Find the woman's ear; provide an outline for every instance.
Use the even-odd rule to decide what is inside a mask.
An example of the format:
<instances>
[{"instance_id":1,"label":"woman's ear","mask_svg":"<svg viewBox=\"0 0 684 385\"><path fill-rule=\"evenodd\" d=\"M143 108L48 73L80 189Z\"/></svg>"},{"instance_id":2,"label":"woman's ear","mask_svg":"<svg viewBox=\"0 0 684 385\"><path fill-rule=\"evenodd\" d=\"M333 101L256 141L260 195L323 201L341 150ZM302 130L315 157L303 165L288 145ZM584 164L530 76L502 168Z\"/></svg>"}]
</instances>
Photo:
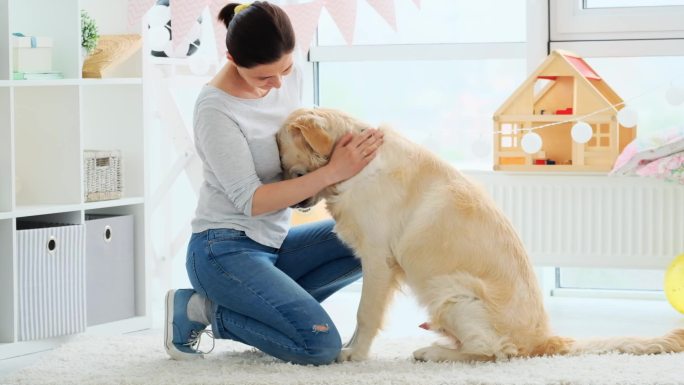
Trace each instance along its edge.
<instances>
[{"instance_id":1,"label":"woman's ear","mask_svg":"<svg viewBox=\"0 0 684 385\"><path fill-rule=\"evenodd\" d=\"M312 149L316 153L327 157L331 155L333 148L333 140L325 130L326 120L321 117L311 114L306 114L296 118L287 128L291 131L296 130L301 133L305 141Z\"/></svg>"}]
</instances>

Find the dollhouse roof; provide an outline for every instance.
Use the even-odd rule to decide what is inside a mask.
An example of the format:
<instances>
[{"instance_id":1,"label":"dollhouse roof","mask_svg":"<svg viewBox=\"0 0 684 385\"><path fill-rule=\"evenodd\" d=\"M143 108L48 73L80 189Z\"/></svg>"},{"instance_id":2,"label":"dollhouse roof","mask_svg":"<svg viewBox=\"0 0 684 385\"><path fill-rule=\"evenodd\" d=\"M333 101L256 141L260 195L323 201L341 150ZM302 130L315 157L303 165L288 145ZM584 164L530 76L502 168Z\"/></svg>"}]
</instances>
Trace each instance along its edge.
<instances>
[{"instance_id":1,"label":"dollhouse roof","mask_svg":"<svg viewBox=\"0 0 684 385\"><path fill-rule=\"evenodd\" d=\"M494 114L499 115L509 113L518 115L525 114L521 111L520 100L525 106L525 113L533 114L532 107L543 92L538 95L534 93L535 82L539 79L556 80L560 77L574 76L577 85L574 89L583 91L582 101L590 100L595 109L605 108L616 113L620 108L611 107L623 101L598 74L594 69L579 56L571 52L560 50L554 50L534 72L516 90L500 107ZM517 104L516 111L509 111L514 104Z\"/></svg>"}]
</instances>

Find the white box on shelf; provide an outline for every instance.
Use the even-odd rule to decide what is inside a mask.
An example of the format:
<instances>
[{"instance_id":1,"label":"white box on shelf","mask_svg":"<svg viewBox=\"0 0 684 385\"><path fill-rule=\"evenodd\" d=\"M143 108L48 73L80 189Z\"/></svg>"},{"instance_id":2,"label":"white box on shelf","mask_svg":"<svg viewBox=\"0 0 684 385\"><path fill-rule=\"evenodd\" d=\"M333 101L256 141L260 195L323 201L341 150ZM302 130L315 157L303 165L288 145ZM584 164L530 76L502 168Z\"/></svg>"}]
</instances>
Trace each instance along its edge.
<instances>
[{"instance_id":1,"label":"white box on shelf","mask_svg":"<svg viewBox=\"0 0 684 385\"><path fill-rule=\"evenodd\" d=\"M86 257L87 325L90 326L135 317L135 278L134 255L134 215L100 215L86 214L85 218L86 238Z\"/></svg>"},{"instance_id":2,"label":"white box on shelf","mask_svg":"<svg viewBox=\"0 0 684 385\"><path fill-rule=\"evenodd\" d=\"M21 36L12 36L13 60L13 72L34 73L43 73L52 71L52 55L53 39L49 37Z\"/></svg>"},{"instance_id":3,"label":"white box on shelf","mask_svg":"<svg viewBox=\"0 0 684 385\"><path fill-rule=\"evenodd\" d=\"M17 220L18 302L18 341L27 341L83 332L86 328L86 293L84 243L84 225L58 224L33 221Z\"/></svg>"}]
</instances>

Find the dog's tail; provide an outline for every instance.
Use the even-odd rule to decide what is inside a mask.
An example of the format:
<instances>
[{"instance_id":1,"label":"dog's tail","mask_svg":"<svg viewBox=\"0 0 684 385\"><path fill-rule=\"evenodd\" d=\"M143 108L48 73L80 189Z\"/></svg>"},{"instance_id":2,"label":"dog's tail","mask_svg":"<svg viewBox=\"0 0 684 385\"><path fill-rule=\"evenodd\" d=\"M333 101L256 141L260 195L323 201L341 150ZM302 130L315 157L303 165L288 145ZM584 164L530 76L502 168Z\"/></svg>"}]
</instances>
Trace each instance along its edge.
<instances>
[{"instance_id":1,"label":"dog's tail","mask_svg":"<svg viewBox=\"0 0 684 385\"><path fill-rule=\"evenodd\" d=\"M568 338L554 336L549 338L546 342L538 346L534 351L532 355L576 355L590 353L598 354L612 352L617 352L638 355L684 352L684 329L676 329L663 336L651 338L635 337L622 337L602 338L583 340L575 340Z\"/></svg>"}]
</instances>

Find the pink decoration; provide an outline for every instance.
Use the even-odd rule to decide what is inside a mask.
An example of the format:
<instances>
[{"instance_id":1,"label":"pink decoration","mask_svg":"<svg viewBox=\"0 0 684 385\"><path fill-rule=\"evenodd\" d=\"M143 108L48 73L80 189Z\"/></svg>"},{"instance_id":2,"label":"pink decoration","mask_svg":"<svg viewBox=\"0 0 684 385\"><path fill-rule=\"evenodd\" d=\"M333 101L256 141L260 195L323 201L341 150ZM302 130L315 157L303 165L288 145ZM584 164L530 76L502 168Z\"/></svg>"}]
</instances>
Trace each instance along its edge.
<instances>
[{"instance_id":1,"label":"pink decoration","mask_svg":"<svg viewBox=\"0 0 684 385\"><path fill-rule=\"evenodd\" d=\"M394 0L367 0L368 4L372 6L390 25L395 31L397 30Z\"/></svg>"},{"instance_id":2,"label":"pink decoration","mask_svg":"<svg viewBox=\"0 0 684 385\"><path fill-rule=\"evenodd\" d=\"M350 45L353 43L353 39L356 22L357 4L357 0L324 0L324 6L330 14L344 38L347 44Z\"/></svg>"},{"instance_id":3,"label":"pink decoration","mask_svg":"<svg viewBox=\"0 0 684 385\"><path fill-rule=\"evenodd\" d=\"M222 21L218 20L219 13L227 3L227 0L212 0L209 4L215 38L217 52L219 58L225 57L226 53L226 36L227 30L225 25Z\"/></svg>"},{"instance_id":4,"label":"pink decoration","mask_svg":"<svg viewBox=\"0 0 684 385\"><path fill-rule=\"evenodd\" d=\"M128 0L128 23L129 27L139 24L143 15L155 4L155 0Z\"/></svg>"},{"instance_id":5,"label":"pink decoration","mask_svg":"<svg viewBox=\"0 0 684 385\"><path fill-rule=\"evenodd\" d=\"M283 10L287 13L292 23L299 49L304 51L308 51L312 38L317 26L323 4L322 0L317 0L306 3L282 6Z\"/></svg>"},{"instance_id":6,"label":"pink decoration","mask_svg":"<svg viewBox=\"0 0 684 385\"><path fill-rule=\"evenodd\" d=\"M419 0L413 0L413 1L417 7L418 8L420 9L421 5L421 1Z\"/></svg>"},{"instance_id":7,"label":"pink decoration","mask_svg":"<svg viewBox=\"0 0 684 385\"><path fill-rule=\"evenodd\" d=\"M205 7L206 7L210 0L170 0L172 35L172 43L175 50L182 45L185 46L189 43L186 39L186 37Z\"/></svg>"}]
</instances>

